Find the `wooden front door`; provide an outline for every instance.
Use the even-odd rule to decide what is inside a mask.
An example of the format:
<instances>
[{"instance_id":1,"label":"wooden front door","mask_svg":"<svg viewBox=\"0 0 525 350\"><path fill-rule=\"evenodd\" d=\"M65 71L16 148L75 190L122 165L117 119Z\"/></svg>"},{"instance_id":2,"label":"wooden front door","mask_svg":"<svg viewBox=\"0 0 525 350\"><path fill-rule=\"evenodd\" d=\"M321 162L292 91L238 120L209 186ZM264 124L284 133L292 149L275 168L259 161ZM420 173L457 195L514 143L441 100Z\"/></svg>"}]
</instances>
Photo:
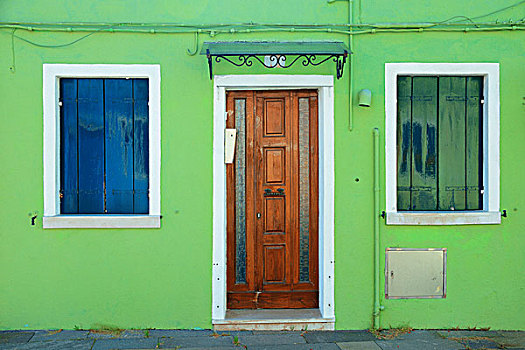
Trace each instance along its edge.
<instances>
[{"instance_id":1,"label":"wooden front door","mask_svg":"<svg viewBox=\"0 0 525 350\"><path fill-rule=\"evenodd\" d=\"M317 90L298 90L293 91L233 91L227 93L227 128L235 128L237 136L234 162L226 166L227 172L227 307L231 309L248 308L318 308L318 121Z\"/></svg>"}]
</instances>

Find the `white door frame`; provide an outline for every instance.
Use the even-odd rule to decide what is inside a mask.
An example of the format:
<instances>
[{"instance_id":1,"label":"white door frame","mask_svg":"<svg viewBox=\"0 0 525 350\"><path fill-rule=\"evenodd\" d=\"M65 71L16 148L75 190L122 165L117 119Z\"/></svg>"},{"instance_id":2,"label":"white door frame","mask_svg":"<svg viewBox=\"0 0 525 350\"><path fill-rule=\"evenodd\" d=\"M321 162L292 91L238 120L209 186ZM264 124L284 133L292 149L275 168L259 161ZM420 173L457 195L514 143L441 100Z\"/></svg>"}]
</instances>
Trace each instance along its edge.
<instances>
[{"instance_id":1,"label":"white door frame","mask_svg":"<svg viewBox=\"0 0 525 350\"><path fill-rule=\"evenodd\" d=\"M224 130L226 126L226 90L300 89L304 88L317 89L319 93L319 243L319 307L322 317L326 319L335 319L334 306L334 97L333 76L317 75L229 75L219 76L215 75L214 80L214 114L213 147L213 255L212 278L212 322L226 319L226 231L226 168L224 160Z\"/></svg>"}]
</instances>

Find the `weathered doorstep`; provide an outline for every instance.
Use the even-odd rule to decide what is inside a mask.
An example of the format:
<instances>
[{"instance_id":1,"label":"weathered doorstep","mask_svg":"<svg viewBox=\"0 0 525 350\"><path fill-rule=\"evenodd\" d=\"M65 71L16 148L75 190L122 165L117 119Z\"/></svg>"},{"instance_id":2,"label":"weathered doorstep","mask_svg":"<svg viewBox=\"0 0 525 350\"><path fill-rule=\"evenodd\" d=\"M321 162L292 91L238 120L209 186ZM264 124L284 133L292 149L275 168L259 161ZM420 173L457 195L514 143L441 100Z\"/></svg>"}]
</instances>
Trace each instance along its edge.
<instances>
[{"instance_id":1,"label":"weathered doorstep","mask_svg":"<svg viewBox=\"0 0 525 350\"><path fill-rule=\"evenodd\" d=\"M227 310L225 319L221 320L213 320L213 324L214 330L220 331L241 330L264 331L270 331L331 330L335 329L335 318L323 318L320 313L319 309L267 309L251 310L245 309L243 310Z\"/></svg>"}]
</instances>

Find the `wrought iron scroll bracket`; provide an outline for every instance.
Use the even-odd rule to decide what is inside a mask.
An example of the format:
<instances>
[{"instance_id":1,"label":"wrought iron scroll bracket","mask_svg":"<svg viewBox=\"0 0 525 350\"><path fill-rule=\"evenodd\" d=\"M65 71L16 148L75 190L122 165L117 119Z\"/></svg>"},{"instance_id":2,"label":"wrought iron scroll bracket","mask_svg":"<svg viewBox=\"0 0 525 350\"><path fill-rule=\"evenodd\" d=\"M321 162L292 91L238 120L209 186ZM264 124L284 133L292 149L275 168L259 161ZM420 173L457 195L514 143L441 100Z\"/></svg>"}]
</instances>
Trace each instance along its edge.
<instances>
[{"instance_id":1,"label":"wrought iron scroll bracket","mask_svg":"<svg viewBox=\"0 0 525 350\"><path fill-rule=\"evenodd\" d=\"M206 50L207 61L208 59L209 74L210 80L213 79L212 59L212 57L209 51L209 49Z\"/></svg>"},{"instance_id":2,"label":"wrought iron scroll bracket","mask_svg":"<svg viewBox=\"0 0 525 350\"><path fill-rule=\"evenodd\" d=\"M336 67L337 79L339 79L343 76L344 66L345 65L348 54L345 50L345 52L344 54L337 57L335 61L336 63Z\"/></svg>"},{"instance_id":3,"label":"wrought iron scroll bracket","mask_svg":"<svg viewBox=\"0 0 525 350\"><path fill-rule=\"evenodd\" d=\"M348 55L347 50L343 53L333 54L235 54L237 55L229 54L225 55L217 54L211 54L208 48L206 54L208 64L210 81L213 77L213 61L219 63L223 60L237 67L247 66L248 67L252 66L254 61L259 63L266 68L289 68L300 60L303 66L317 66L332 59L336 66L336 76L338 80L343 76L344 68ZM288 64L287 61L287 56L294 56ZM318 56L327 56L322 58L318 60ZM265 61L265 55L267 58Z\"/></svg>"}]
</instances>

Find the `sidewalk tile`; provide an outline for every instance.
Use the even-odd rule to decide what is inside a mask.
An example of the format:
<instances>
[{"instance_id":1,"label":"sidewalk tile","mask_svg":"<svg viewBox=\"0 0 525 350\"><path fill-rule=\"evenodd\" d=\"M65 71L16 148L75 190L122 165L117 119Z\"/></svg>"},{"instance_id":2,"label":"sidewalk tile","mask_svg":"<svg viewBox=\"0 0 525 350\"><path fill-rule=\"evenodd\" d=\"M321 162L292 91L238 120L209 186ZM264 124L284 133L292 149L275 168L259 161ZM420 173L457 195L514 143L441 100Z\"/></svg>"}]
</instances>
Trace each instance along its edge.
<instances>
[{"instance_id":1,"label":"sidewalk tile","mask_svg":"<svg viewBox=\"0 0 525 350\"><path fill-rule=\"evenodd\" d=\"M123 339L130 338L145 338L145 334L144 330L125 330L117 336L119 337L117 338L125 338Z\"/></svg>"},{"instance_id":2,"label":"sidewalk tile","mask_svg":"<svg viewBox=\"0 0 525 350\"><path fill-rule=\"evenodd\" d=\"M223 335L239 336L252 335L256 332L252 331L242 330L240 331L218 331L214 332L214 334Z\"/></svg>"},{"instance_id":3,"label":"sidewalk tile","mask_svg":"<svg viewBox=\"0 0 525 350\"><path fill-rule=\"evenodd\" d=\"M291 344L269 345L262 345L248 346L248 350L341 350L335 343L318 343L316 344Z\"/></svg>"},{"instance_id":4,"label":"sidewalk tile","mask_svg":"<svg viewBox=\"0 0 525 350\"><path fill-rule=\"evenodd\" d=\"M499 344L493 341L488 338L481 339L479 338L470 338L464 337L462 338L448 338L454 340L463 345L465 348L470 349L500 349Z\"/></svg>"},{"instance_id":5,"label":"sidewalk tile","mask_svg":"<svg viewBox=\"0 0 525 350\"><path fill-rule=\"evenodd\" d=\"M430 330L413 330L406 333L400 334L392 338L386 337L388 338L377 338L377 340L397 340L395 341L404 340L409 340L413 341L421 339L426 340L437 340L448 339L439 335L436 331ZM385 333L382 335L387 335L390 333Z\"/></svg>"},{"instance_id":6,"label":"sidewalk tile","mask_svg":"<svg viewBox=\"0 0 525 350\"><path fill-rule=\"evenodd\" d=\"M453 350L466 349L461 344L449 339L444 339L434 335L430 335L427 336L421 335L407 339L401 339L377 340L376 343L381 349L386 350Z\"/></svg>"},{"instance_id":7,"label":"sidewalk tile","mask_svg":"<svg viewBox=\"0 0 525 350\"><path fill-rule=\"evenodd\" d=\"M34 332L16 331L9 331L5 332L0 332L0 344L13 343L25 343L29 341L33 336L35 334Z\"/></svg>"},{"instance_id":8,"label":"sidewalk tile","mask_svg":"<svg viewBox=\"0 0 525 350\"><path fill-rule=\"evenodd\" d=\"M286 334L296 334L301 335L307 332L308 331L295 331L283 330L281 331L253 331L253 334L258 335L267 335Z\"/></svg>"},{"instance_id":9,"label":"sidewalk tile","mask_svg":"<svg viewBox=\"0 0 525 350\"><path fill-rule=\"evenodd\" d=\"M62 350L66 349L71 350L90 350L93 344L93 340L60 340L56 341L29 342L22 344L4 344L7 346L0 345L0 349L5 350Z\"/></svg>"},{"instance_id":10,"label":"sidewalk tile","mask_svg":"<svg viewBox=\"0 0 525 350\"><path fill-rule=\"evenodd\" d=\"M59 331L49 331L43 330L45 331L36 331L34 336L30 340L30 342L48 341L63 340L78 340L87 339L88 331L63 330Z\"/></svg>"},{"instance_id":11,"label":"sidewalk tile","mask_svg":"<svg viewBox=\"0 0 525 350\"><path fill-rule=\"evenodd\" d=\"M308 343L317 343L340 342L346 342L369 341L374 341L376 338L369 332L365 330L360 331L311 331L305 332L303 336Z\"/></svg>"},{"instance_id":12,"label":"sidewalk tile","mask_svg":"<svg viewBox=\"0 0 525 350\"><path fill-rule=\"evenodd\" d=\"M148 339L140 338L129 338L125 339L100 339L96 340L92 350L100 350L123 349L153 349L157 346L158 338L146 338Z\"/></svg>"},{"instance_id":13,"label":"sidewalk tile","mask_svg":"<svg viewBox=\"0 0 525 350\"><path fill-rule=\"evenodd\" d=\"M362 342L344 342L336 343L339 347L342 350L381 350L381 348L373 341L366 341Z\"/></svg>"},{"instance_id":14,"label":"sidewalk tile","mask_svg":"<svg viewBox=\"0 0 525 350\"><path fill-rule=\"evenodd\" d=\"M89 340L90 339L114 339L119 338L120 333L116 332L96 331L90 331L87 336Z\"/></svg>"},{"instance_id":15,"label":"sidewalk tile","mask_svg":"<svg viewBox=\"0 0 525 350\"><path fill-rule=\"evenodd\" d=\"M163 337L167 338L172 337L181 337L202 336L208 336L213 334L213 330L176 330L174 329L168 330L150 329L149 332L149 337Z\"/></svg>"},{"instance_id":16,"label":"sidewalk tile","mask_svg":"<svg viewBox=\"0 0 525 350\"><path fill-rule=\"evenodd\" d=\"M413 349L422 350L444 350L465 349L462 345L450 339L442 337L436 331L419 330L415 330L408 333L403 334L393 339L379 339L375 342L384 350L391 349L397 350L398 349L405 349L409 350Z\"/></svg>"},{"instance_id":17,"label":"sidewalk tile","mask_svg":"<svg viewBox=\"0 0 525 350\"><path fill-rule=\"evenodd\" d=\"M442 331L437 331L437 333L444 337L449 338L471 337L495 337L500 335L500 333L496 331L478 331L472 330L474 331L462 330L458 331L452 330L446 330Z\"/></svg>"},{"instance_id":18,"label":"sidewalk tile","mask_svg":"<svg viewBox=\"0 0 525 350\"><path fill-rule=\"evenodd\" d=\"M525 348L525 332L521 331L499 331L500 336L492 338L491 339L503 346L510 349Z\"/></svg>"},{"instance_id":19,"label":"sidewalk tile","mask_svg":"<svg viewBox=\"0 0 525 350\"><path fill-rule=\"evenodd\" d=\"M217 350L244 350L244 348L236 346L222 346L218 347L214 347L210 349ZM180 348L174 348L172 349L181 350L208 350L211 348L207 347L182 347Z\"/></svg>"},{"instance_id":20,"label":"sidewalk tile","mask_svg":"<svg viewBox=\"0 0 525 350\"><path fill-rule=\"evenodd\" d=\"M239 336L238 340L240 344L249 346L256 345L270 345L293 344L297 344L306 343L305 339L299 334L280 334L268 335L258 334L256 335L247 335Z\"/></svg>"},{"instance_id":21,"label":"sidewalk tile","mask_svg":"<svg viewBox=\"0 0 525 350\"><path fill-rule=\"evenodd\" d=\"M443 339L444 338L435 331L433 330L412 330L412 331L400 335L395 339L413 339L426 338L430 338Z\"/></svg>"},{"instance_id":22,"label":"sidewalk tile","mask_svg":"<svg viewBox=\"0 0 525 350\"><path fill-rule=\"evenodd\" d=\"M210 347L230 346L234 345L233 342L233 337L229 336L221 336L217 337L211 336L205 336L197 337L194 336L190 337L183 337L163 338L159 338L160 348L166 348L189 347L202 347L206 348Z\"/></svg>"}]
</instances>

